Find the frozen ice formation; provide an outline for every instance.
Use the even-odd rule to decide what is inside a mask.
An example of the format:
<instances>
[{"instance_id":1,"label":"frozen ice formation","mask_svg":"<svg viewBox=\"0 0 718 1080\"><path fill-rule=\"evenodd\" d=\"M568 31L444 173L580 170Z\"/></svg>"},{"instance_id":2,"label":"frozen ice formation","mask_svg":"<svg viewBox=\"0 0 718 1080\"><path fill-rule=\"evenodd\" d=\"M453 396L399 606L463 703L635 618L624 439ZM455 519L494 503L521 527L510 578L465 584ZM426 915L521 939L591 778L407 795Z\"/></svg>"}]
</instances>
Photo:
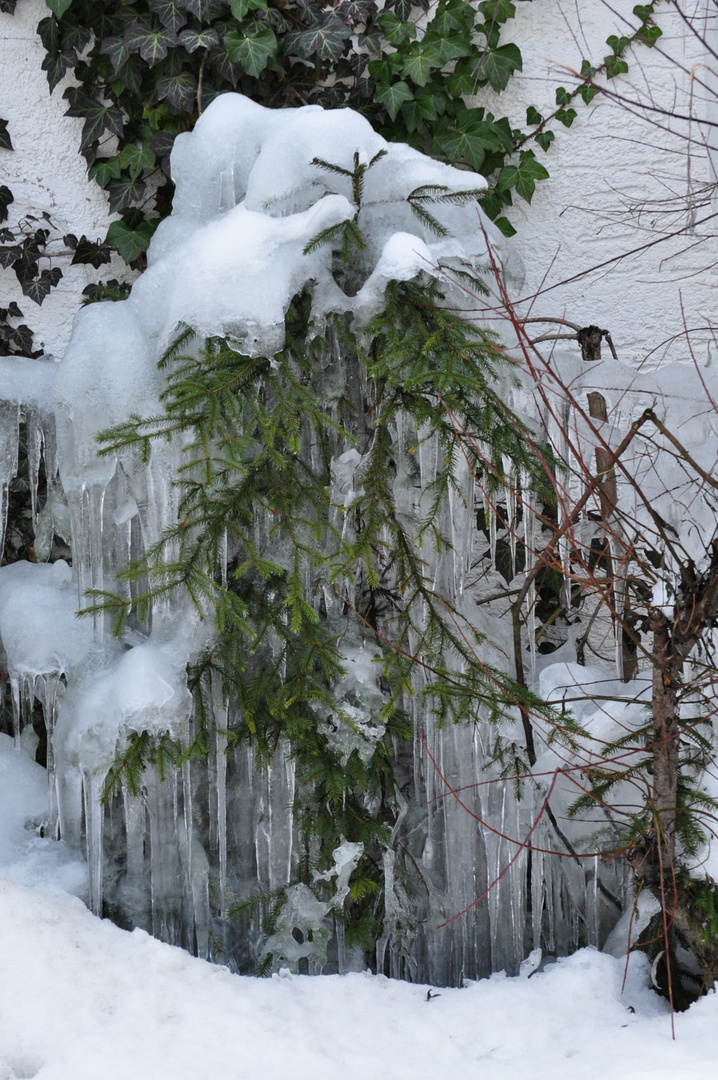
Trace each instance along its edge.
<instances>
[{"instance_id":1,"label":"frozen ice formation","mask_svg":"<svg viewBox=\"0 0 718 1080\"><path fill-rule=\"evenodd\" d=\"M209 633L180 595L155 604L150 622L113 639L103 616L76 620L90 589L129 589L116 572L155 544L176 517L179 442L156 445L147 463L131 448L100 456L97 433L129 418L159 415L164 376L156 362L183 323L204 336L227 336L247 355L273 355L283 344L285 312L297 291L309 288L316 320L332 312L351 314L360 327L380 309L387 282L427 275L441 278L454 266L479 271L492 258L506 263L505 242L467 193L481 190L486 181L381 138L361 116L349 110L268 110L239 95L226 94L208 106L192 132L177 137L171 159L176 191L173 214L160 224L148 252L148 267L124 302L92 304L79 312L62 362L0 360L0 484L4 527L9 483L17 471L19 426L25 424L38 558L49 558L55 536L70 543L73 561L0 567L0 629L12 695L16 738L31 745L39 708L44 714L51 807L47 830L87 854L90 907L204 955L216 955L240 970L251 970L265 951L295 967L338 971L357 966L330 914L344 899L360 850L348 843L336 848L334 867L317 871L333 901L319 901L308 885L291 886L272 940L262 945L258 915L229 920L231 901L288 889L302 857L292 810L297 786L295 766L286 746L279 746L271 763L256 761L251 747L227 748L228 714L220 692L213 695L216 725L206 759L192 758L162 780L151 768L106 808L101 797L109 768L146 732L187 742L192 716L185 669ZM418 737L398 752L407 795L396 829L404 860L416 877L411 897L396 874L397 850L386 850L380 969L393 975L453 985L501 968L519 970L528 918L532 943L560 953L597 938L603 914L599 895L586 897L582 869L534 855L528 904L525 862L516 859L480 908L471 905L515 853L506 837L525 835L534 811L531 794L519 803L508 784L485 786L492 734L475 729L439 727L415 700L410 704ZM383 731L376 718L382 699L370 645L356 632L344 635L345 674L336 687L340 716L319 719L341 758L370 756ZM444 522L451 550L425 553L434 585L471 613L465 578L476 552L473 475L460 461ZM411 512L416 470L426 490L438 473L438 447L400 420L395 439L397 505ZM331 243L311 245L316 236L357 216L367 240L349 289L335 278ZM350 529L348 509L361 489L363 462L357 449L341 450L331 466L337 524ZM437 236L411 208L423 191L462 197L431 204L444 235ZM448 792L427 758L426 748L465 797L492 829L481 829ZM494 624L486 658L500 662L508 630ZM344 377L339 359L327 377L328 401ZM47 495L38 516L37 489L41 467ZM434 929L469 906L467 917Z\"/></svg>"}]
</instances>

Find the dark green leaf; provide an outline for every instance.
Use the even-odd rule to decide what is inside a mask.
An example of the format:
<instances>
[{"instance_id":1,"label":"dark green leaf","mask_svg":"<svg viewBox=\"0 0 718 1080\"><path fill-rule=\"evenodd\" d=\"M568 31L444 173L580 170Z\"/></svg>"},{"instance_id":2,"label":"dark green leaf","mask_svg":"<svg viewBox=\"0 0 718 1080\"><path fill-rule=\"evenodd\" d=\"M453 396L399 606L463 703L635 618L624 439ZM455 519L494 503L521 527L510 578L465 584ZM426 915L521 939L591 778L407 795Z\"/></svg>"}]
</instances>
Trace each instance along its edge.
<instances>
[{"instance_id":1,"label":"dark green leaf","mask_svg":"<svg viewBox=\"0 0 718 1080\"><path fill-rule=\"evenodd\" d=\"M110 211L114 213L123 210L141 199L145 192L145 185L143 181L134 178L130 175L124 173L118 180L108 183L107 188Z\"/></svg>"},{"instance_id":2,"label":"dark green leaf","mask_svg":"<svg viewBox=\"0 0 718 1080\"><path fill-rule=\"evenodd\" d=\"M477 69L477 77L483 81L487 79L493 90L499 92L505 88L514 71L522 71L522 59L520 51L515 44L507 44L490 50L483 54Z\"/></svg>"},{"instance_id":3,"label":"dark green leaf","mask_svg":"<svg viewBox=\"0 0 718 1080\"><path fill-rule=\"evenodd\" d=\"M183 30L179 35L179 41L188 52L192 53L201 48L209 48L219 44L219 36L215 28L208 28L201 31L195 31L191 29Z\"/></svg>"},{"instance_id":4,"label":"dark green leaf","mask_svg":"<svg viewBox=\"0 0 718 1080\"><path fill-rule=\"evenodd\" d=\"M119 97L123 89L115 90L118 86L128 89L131 93L139 94L142 87L142 76L144 72L144 66L143 62L137 54L131 54L124 64L120 67L116 73L116 78L110 85Z\"/></svg>"},{"instance_id":5,"label":"dark green leaf","mask_svg":"<svg viewBox=\"0 0 718 1080\"><path fill-rule=\"evenodd\" d=\"M571 94L563 87L558 87L555 92L555 98L556 104L560 106L570 104L572 99Z\"/></svg>"},{"instance_id":6,"label":"dark green leaf","mask_svg":"<svg viewBox=\"0 0 718 1080\"><path fill-rule=\"evenodd\" d=\"M0 185L0 223L8 219L7 208L14 200L12 193L8 187L4 185Z\"/></svg>"},{"instance_id":7,"label":"dark green leaf","mask_svg":"<svg viewBox=\"0 0 718 1080\"><path fill-rule=\"evenodd\" d=\"M121 110L113 105L105 105L99 101L91 101L84 113L86 118L83 129L80 150L85 150L108 133L120 138L123 133L124 123Z\"/></svg>"},{"instance_id":8,"label":"dark green leaf","mask_svg":"<svg viewBox=\"0 0 718 1080\"><path fill-rule=\"evenodd\" d=\"M0 247L0 266L4 269L8 269L13 266L22 255L22 250L20 246L8 246Z\"/></svg>"},{"instance_id":9,"label":"dark green leaf","mask_svg":"<svg viewBox=\"0 0 718 1080\"><path fill-rule=\"evenodd\" d=\"M93 39L93 31L84 26L72 24L63 29L61 41L62 49L73 49L80 54Z\"/></svg>"},{"instance_id":10,"label":"dark green leaf","mask_svg":"<svg viewBox=\"0 0 718 1080\"><path fill-rule=\"evenodd\" d=\"M626 62L612 54L608 54L604 59L607 77L611 79L621 74L627 73L629 69Z\"/></svg>"},{"instance_id":11,"label":"dark green leaf","mask_svg":"<svg viewBox=\"0 0 718 1080\"><path fill-rule=\"evenodd\" d=\"M96 181L101 188L107 187L108 181L119 178L121 170L119 158L116 157L97 159L90 168L88 172L89 179Z\"/></svg>"},{"instance_id":12,"label":"dark green leaf","mask_svg":"<svg viewBox=\"0 0 718 1080\"><path fill-rule=\"evenodd\" d=\"M633 14L637 16L642 22L645 22L652 17L654 13L652 5L636 5L633 9Z\"/></svg>"},{"instance_id":13,"label":"dark green leaf","mask_svg":"<svg viewBox=\"0 0 718 1080\"><path fill-rule=\"evenodd\" d=\"M16 302L11 301L8 307L8 315L13 318L22 318L23 314Z\"/></svg>"},{"instance_id":14,"label":"dark green leaf","mask_svg":"<svg viewBox=\"0 0 718 1080\"><path fill-rule=\"evenodd\" d=\"M179 3L174 0L151 0L150 8L158 17L163 26L175 35L187 24L187 16L183 8L185 5Z\"/></svg>"},{"instance_id":15,"label":"dark green leaf","mask_svg":"<svg viewBox=\"0 0 718 1080\"><path fill-rule=\"evenodd\" d=\"M350 38L352 31L350 26L327 9L319 16L312 12L310 25L307 29L294 31L287 34L284 40L283 50L288 56L294 53L303 57L309 57L314 55L323 60L335 61L343 54L345 42Z\"/></svg>"},{"instance_id":16,"label":"dark green leaf","mask_svg":"<svg viewBox=\"0 0 718 1080\"><path fill-rule=\"evenodd\" d=\"M128 143L122 150L119 161L121 168L129 170L131 175L134 180L144 171L154 169L156 162L155 154L149 145L143 144Z\"/></svg>"},{"instance_id":17,"label":"dark green leaf","mask_svg":"<svg viewBox=\"0 0 718 1080\"><path fill-rule=\"evenodd\" d=\"M569 127L571 126L577 114L573 108L565 109L562 108L556 111L556 119L560 121L564 126Z\"/></svg>"},{"instance_id":18,"label":"dark green leaf","mask_svg":"<svg viewBox=\"0 0 718 1080\"><path fill-rule=\"evenodd\" d=\"M62 276L62 271L56 267L52 269L43 269L38 279L32 280L29 279L21 283L22 292L40 306L53 287L57 285Z\"/></svg>"},{"instance_id":19,"label":"dark green leaf","mask_svg":"<svg viewBox=\"0 0 718 1080\"><path fill-rule=\"evenodd\" d=\"M0 149L13 150L11 139L8 130L8 123L6 120L0 119Z\"/></svg>"},{"instance_id":20,"label":"dark green leaf","mask_svg":"<svg viewBox=\"0 0 718 1080\"><path fill-rule=\"evenodd\" d=\"M401 70L403 75L410 78L418 87L424 87L433 71L442 66L442 60L430 49L420 49L410 54L404 59Z\"/></svg>"},{"instance_id":21,"label":"dark green leaf","mask_svg":"<svg viewBox=\"0 0 718 1080\"><path fill-rule=\"evenodd\" d=\"M526 114L526 122L530 125L537 125L541 123L543 118L541 114L536 109L534 106L528 106Z\"/></svg>"},{"instance_id":22,"label":"dark green leaf","mask_svg":"<svg viewBox=\"0 0 718 1080\"><path fill-rule=\"evenodd\" d=\"M108 246L100 241L93 242L83 235L78 242L74 254L71 265L80 264L87 264L92 265L96 270L101 265L111 262L111 254Z\"/></svg>"},{"instance_id":23,"label":"dark green leaf","mask_svg":"<svg viewBox=\"0 0 718 1080\"><path fill-rule=\"evenodd\" d=\"M47 6L59 20L71 5L72 0L46 0Z\"/></svg>"},{"instance_id":24,"label":"dark green leaf","mask_svg":"<svg viewBox=\"0 0 718 1080\"><path fill-rule=\"evenodd\" d=\"M612 50L615 56L620 56L625 50L629 44L629 40L623 36L619 37L615 35L611 35L606 40L606 42Z\"/></svg>"},{"instance_id":25,"label":"dark green leaf","mask_svg":"<svg viewBox=\"0 0 718 1080\"><path fill-rule=\"evenodd\" d=\"M0 12L10 14L10 15L14 14L15 9L17 0L0 0Z\"/></svg>"},{"instance_id":26,"label":"dark green leaf","mask_svg":"<svg viewBox=\"0 0 718 1080\"><path fill-rule=\"evenodd\" d=\"M504 24L508 19L515 17L515 7L511 0L484 0L477 6L488 23Z\"/></svg>"},{"instance_id":27,"label":"dark green leaf","mask_svg":"<svg viewBox=\"0 0 718 1080\"><path fill-rule=\"evenodd\" d=\"M60 51L61 36L59 24L55 18L49 16L40 21L37 27L37 32L47 53L54 53Z\"/></svg>"},{"instance_id":28,"label":"dark green leaf","mask_svg":"<svg viewBox=\"0 0 718 1080\"><path fill-rule=\"evenodd\" d=\"M254 23L245 34L233 31L227 34L225 41L228 57L231 62L239 64L245 72L251 76L256 77L265 69L271 57L276 55L278 47L277 40L272 30L258 23Z\"/></svg>"},{"instance_id":29,"label":"dark green leaf","mask_svg":"<svg viewBox=\"0 0 718 1080\"><path fill-rule=\"evenodd\" d=\"M68 69L75 66L77 58L74 50L63 50L56 53L46 55L43 60L40 68L46 72L51 93L66 74Z\"/></svg>"},{"instance_id":30,"label":"dark green leaf","mask_svg":"<svg viewBox=\"0 0 718 1080\"><path fill-rule=\"evenodd\" d=\"M659 38L662 36L662 30L656 25L642 27L639 31L638 36L639 40L648 47L650 48L654 47Z\"/></svg>"},{"instance_id":31,"label":"dark green leaf","mask_svg":"<svg viewBox=\"0 0 718 1080\"><path fill-rule=\"evenodd\" d=\"M170 154L173 146L176 133L167 130L158 132L152 136L150 143L150 147L160 161L163 170L168 177L170 174Z\"/></svg>"},{"instance_id":32,"label":"dark green leaf","mask_svg":"<svg viewBox=\"0 0 718 1080\"><path fill-rule=\"evenodd\" d=\"M411 16L413 4L412 0L391 0L386 6L394 12L400 20L405 21Z\"/></svg>"},{"instance_id":33,"label":"dark green leaf","mask_svg":"<svg viewBox=\"0 0 718 1080\"><path fill-rule=\"evenodd\" d=\"M212 16L218 14L223 5L220 0L181 0L181 6L187 11L194 15L201 21L209 21Z\"/></svg>"},{"instance_id":34,"label":"dark green leaf","mask_svg":"<svg viewBox=\"0 0 718 1080\"><path fill-rule=\"evenodd\" d=\"M159 100L167 100L177 111L189 113L193 111L197 92L197 81L189 71L182 71L177 74L165 76L159 79L157 86L157 96Z\"/></svg>"},{"instance_id":35,"label":"dark green leaf","mask_svg":"<svg viewBox=\"0 0 718 1080\"><path fill-rule=\"evenodd\" d=\"M579 93L585 104L589 104L599 92L599 88L587 85L584 85L579 88Z\"/></svg>"},{"instance_id":36,"label":"dark green leaf","mask_svg":"<svg viewBox=\"0 0 718 1080\"><path fill-rule=\"evenodd\" d=\"M383 29L385 39L391 44L396 47L408 40L413 40L416 36L416 28L412 22L405 22L400 19L393 13L385 10L379 17L379 21Z\"/></svg>"},{"instance_id":37,"label":"dark green leaf","mask_svg":"<svg viewBox=\"0 0 718 1080\"><path fill-rule=\"evenodd\" d=\"M548 150L550 145L554 140L555 137L553 131L549 130L542 131L534 136L535 140L544 151Z\"/></svg>"},{"instance_id":38,"label":"dark green leaf","mask_svg":"<svg viewBox=\"0 0 718 1080\"><path fill-rule=\"evenodd\" d=\"M398 113L403 104L413 99L413 92L405 82L401 81L377 90L375 97L376 101L383 104L392 120L395 120Z\"/></svg>"},{"instance_id":39,"label":"dark green leaf","mask_svg":"<svg viewBox=\"0 0 718 1080\"><path fill-rule=\"evenodd\" d=\"M10 341L17 349L20 354L28 356L33 353L33 333L27 325L23 324L14 329L10 337Z\"/></svg>"},{"instance_id":40,"label":"dark green leaf","mask_svg":"<svg viewBox=\"0 0 718 1080\"><path fill-rule=\"evenodd\" d=\"M468 56L471 52L471 46L468 38L460 34L453 34L445 36L439 36L433 33L426 33L422 43L425 48L431 50L438 58L443 65L458 58ZM512 47L518 52L517 47Z\"/></svg>"},{"instance_id":41,"label":"dark green leaf","mask_svg":"<svg viewBox=\"0 0 718 1080\"><path fill-rule=\"evenodd\" d=\"M585 79L593 78L596 74L596 68L590 65L589 61L583 59L581 66L581 77Z\"/></svg>"},{"instance_id":42,"label":"dark green leaf","mask_svg":"<svg viewBox=\"0 0 718 1080\"><path fill-rule=\"evenodd\" d=\"M137 22L131 25L124 34L124 41L130 51L139 53L142 58L151 66L153 66L166 58L169 48L177 44L177 37L165 28L155 30L145 24Z\"/></svg>"},{"instance_id":43,"label":"dark green leaf","mask_svg":"<svg viewBox=\"0 0 718 1080\"><path fill-rule=\"evenodd\" d=\"M501 216L496 218L494 223L505 236L510 237L514 236L516 234L516 230L505 216Z\"/></svg>"},{"instance_id":44,"label":"dark green leaf","mask_svg":"<svg viewBox=\"0 0 718 1080\"><path fill-rule=\"evenodd\" d=\"M130 56L130 50L125 42L124 38L116 35L104 39L101 44L100 53L109 57L113 69L116 74Z\"/></svg>"},{"instance_id":45,"label":"dark green leaf","mask_svg":"<svg viewBox=\"0 0 718 1080\"><path fill-rule=\"evenodd\" d=\"M154 230L151 224L146 221L141 221L134 229L125 221L121 220L111 224L108 230L106 241L111 247L116 248L126 263L132 263L147 250Z\"/></svg>"}]
</instances>

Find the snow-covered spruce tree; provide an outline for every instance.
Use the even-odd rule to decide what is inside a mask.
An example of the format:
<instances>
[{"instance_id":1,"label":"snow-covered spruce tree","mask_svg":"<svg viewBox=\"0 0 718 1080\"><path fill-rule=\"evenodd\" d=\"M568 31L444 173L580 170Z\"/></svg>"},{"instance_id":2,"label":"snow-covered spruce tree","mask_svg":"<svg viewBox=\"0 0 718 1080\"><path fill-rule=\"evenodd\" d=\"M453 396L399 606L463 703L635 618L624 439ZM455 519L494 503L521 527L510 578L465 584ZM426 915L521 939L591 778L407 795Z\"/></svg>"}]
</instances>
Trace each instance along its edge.
<instances>
[{"instance_id":1,"label":"snow-covered spruce tree","mask_svg":"<svg viewBox=\"0 0 718 1080\"><path fill-rule=\"evenodd\" d=\"M475 204L482 178L444 166L403 145L386 144L357 113L311 108L274 113L229 94L207 109L193 134L178 138L173 155L175 210L152 242L149 267L126 302L91 305L78 321L56 388L59 442L74 529L80 590L93 596L98 625L114 611L116 632L133 646L120 663L172 649L176 683L187 661L194 711L172 718L120 717L99 741L86 800L124 793L111 818L132 816L142 790L161 802L172 797L155 784L171 764L183 767L182 815L190 849L179 878L206 864L197 846L220 802L246 797L223 779L224 748L247 748L253 762L292 772L284 794L280 867L274 852L264 891L228 884L226 833L220 838L220 913L231 905L256 928L257 910L265 911L263 962L325 967L329 938L340 968L382 939L400 972L420 918L406 888L429 889L401 830L414 800L409 747L418 715L432 715L434 723L515 722L518 705L552 715L494 661L464 587L471 556L475 475L479 466L499 478L509 465L541 487L546 455L536 456L533 436L505 404L513 367L498 342L463 311L466 287L474 304L486 293L487 245L501 243ZM176 897L160 864L173 844L153 864L152 925L158 933L207 951L206 915L181 913L197 899ZM95 852L94 905L107 901L120 918L146 922L139 882L129 885L130 851L118 864ZM88 699L79 692L60 718L62 769L70 769L80 730L85 763L93 740ZM74 406L92 354L105 351L107 375L83 430ZM137 512L136 559L118 567L119 535ZM101 433L100 458L87 439L124 415L127 420ZM136 378L127 378L127 356L135 357ZM104 838L110 857L118 836ZM522 932L510 948L523 953Z\"/></svg>"}]
</instances>

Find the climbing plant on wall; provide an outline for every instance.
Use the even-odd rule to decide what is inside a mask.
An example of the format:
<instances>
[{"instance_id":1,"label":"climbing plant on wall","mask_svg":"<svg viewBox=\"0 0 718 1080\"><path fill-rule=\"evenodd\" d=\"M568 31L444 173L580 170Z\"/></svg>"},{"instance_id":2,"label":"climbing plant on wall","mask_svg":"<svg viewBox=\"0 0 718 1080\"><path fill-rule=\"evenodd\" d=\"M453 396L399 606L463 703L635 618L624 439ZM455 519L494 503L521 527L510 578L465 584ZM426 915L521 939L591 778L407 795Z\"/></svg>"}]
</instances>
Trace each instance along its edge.
<instances>
[{"instance_id":1,"label":"climbing plant on wall","mask_svg":"<svg viewBox=\"0 0 718 1080\"><path fill-rule=\"evenodd\" d=\"M610 51L596 67L586 58L574 89L557 88L555 109L547 116L529 105L524 128L515 128L501 110L499 96L523 65L521 50L510 33L521 0L388 0L383 4L368 0L128 0L109 5L102 0L47 0L48 14L37 26L46 53L43 65L52 92L70 70L76 81L64 90L69 115L83 119L79 150L87 160L89 177L107 192L109 211L119 214L100 244L83 236L61 238L73 251L73 262L101 267L115 248L129 265L140 269L155 226L172 206L169 153L177 133L192 128L203 108L219 93L235 89L268 106L292 106L314 103L327 107L351 106L362 112L387 139L407 142L442 160L480 172L489 179L489 190L480 199L484 210L508 236L515 231L508 217L515 196L530 203L538 183L550 175L542 159L555 139L555 125L572 126L577 97L588 104L599 90L598 77L612 79L628 70L627 55L632 44L654 45L662 32L653 19L660 0L633 7L639 25L631 35L608 37ZM25 293L39 304L62 276L59 268L46 265L50 232L31 223L24 236L6 226L1 236L0 265L14 269ZM0 188L0 222L13 196L7 188ZM1 0L0 11L14 13L16 0ZM9 145L6 129L0 126L0 147Z\"/></svg>"}]
</instances>

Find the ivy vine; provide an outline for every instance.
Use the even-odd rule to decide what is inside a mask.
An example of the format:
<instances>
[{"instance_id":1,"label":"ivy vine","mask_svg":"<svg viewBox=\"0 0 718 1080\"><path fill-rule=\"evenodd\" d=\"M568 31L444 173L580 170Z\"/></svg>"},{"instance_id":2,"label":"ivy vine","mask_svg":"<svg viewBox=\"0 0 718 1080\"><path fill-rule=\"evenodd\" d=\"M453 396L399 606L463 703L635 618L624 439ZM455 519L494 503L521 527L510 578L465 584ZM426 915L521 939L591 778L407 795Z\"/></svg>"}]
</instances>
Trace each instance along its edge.
<instances>
[{"instance_id":1,"label":"ivy vine","mask_svg":"<svg viewBox=\"0 0 718 1080\"><path fill-rule=\"evenodd\" d=\"M520 47L506 36L520 0L389 0L382 6L371 0L119 0L46 0L49 12L37 28L46 53L43 65L52 92L70 70L76 82L64 90L68 114L83 119L79 150L87 161L89 178L106 191L110 211L119 215L101 242L65 235L62 242L73 251L72 262L99 267L109 262L113 249L132 267L141 270L155 227L171 210L173 191L168 158L176 135L193 127L204 108L219 94L234 89L269 107L316 103L326 107L350 106L364 114L385 139L403 141L433 156L485 175L490 187L479 199L485 212L507 236L516 232L507 215L515 197L531 203L538 182L550 176L535 150L548 151L556 136L551 124L573 125L578 97L588 105L599 91L598 76L611 79L628 71L627 52L636 44L653 47L662 33L653 20L659 0L633 7L640 24L631 36L607 38L610 52L597 67L584 59L576 87L556 89L556 108L546 117L530 105L524 130L513 128L508 118L472 101L500 94L523 65ZM0 228L0 267L14 269L24 294L39 304L62 276L60 268L44 264L59 236L29 218L15 228ZM0 309L0 350L21 352L27 344L26 328L10 326L11 311ZM13 193L0 185L0 226L6 220ZM12 150L6 121L0 120L0 149ZM0 12L13 14L17 0L0 0Z\"/></svg>"}]
</instances>

